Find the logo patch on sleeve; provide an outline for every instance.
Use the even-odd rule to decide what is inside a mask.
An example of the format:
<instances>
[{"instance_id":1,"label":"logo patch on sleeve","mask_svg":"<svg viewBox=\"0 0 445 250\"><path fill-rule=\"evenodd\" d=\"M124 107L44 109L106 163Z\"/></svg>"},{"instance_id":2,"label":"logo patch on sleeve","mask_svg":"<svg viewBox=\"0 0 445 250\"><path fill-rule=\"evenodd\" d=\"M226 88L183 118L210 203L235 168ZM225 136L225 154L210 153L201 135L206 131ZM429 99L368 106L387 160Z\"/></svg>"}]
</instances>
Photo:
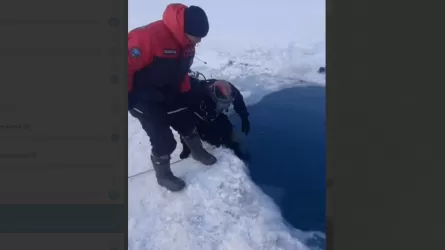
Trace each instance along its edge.
<instances>
[{"instance_id":1,"label":"logo patch on sleeve","mask_svg":"<svg viewBox=\"0 0 445 250\"><path fill-rule=\"evenodd\" d=\"M177 51L173 49L165 49L164 52L165 55L176 55L177 53Z\"/></svg>"},{"instance_id":2,"label":"logo patch on sleeve","mask_svg":"<svg viewBox=\"0 0 445 250\"><path fill-rule=\"evenodd\" d=\"M141 56L141 52L140 49L136 48L132 48L131 47L130 52L131 57L132 57L136 58Z\"/></svg>"}]
</instances>

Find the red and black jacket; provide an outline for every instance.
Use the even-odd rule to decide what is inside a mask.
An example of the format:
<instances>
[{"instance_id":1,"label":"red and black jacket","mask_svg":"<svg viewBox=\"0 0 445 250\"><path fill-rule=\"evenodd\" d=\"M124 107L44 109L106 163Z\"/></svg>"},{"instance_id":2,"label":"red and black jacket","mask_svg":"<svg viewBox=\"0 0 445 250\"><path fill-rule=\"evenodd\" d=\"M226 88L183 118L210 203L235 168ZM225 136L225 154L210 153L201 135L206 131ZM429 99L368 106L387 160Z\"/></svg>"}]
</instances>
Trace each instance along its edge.
<instances>
[{"instance_id":1,"label":"red and black jacket","mask_svg":"<svg viewBox=\"0 0 445 250\"><path fill-rule=\"evenodd\" d=\"M190 91L190 79L188 72L193 61L195 51L195 47L186 36L184 32L184 11L187 7L181 4L171 4L165 9L162 20L157 21L130 31L128 35L128 86L129 110L134 104L143 105L151 102L166 103L172 101L183 93Z\"/></svg>"}]
</instances>

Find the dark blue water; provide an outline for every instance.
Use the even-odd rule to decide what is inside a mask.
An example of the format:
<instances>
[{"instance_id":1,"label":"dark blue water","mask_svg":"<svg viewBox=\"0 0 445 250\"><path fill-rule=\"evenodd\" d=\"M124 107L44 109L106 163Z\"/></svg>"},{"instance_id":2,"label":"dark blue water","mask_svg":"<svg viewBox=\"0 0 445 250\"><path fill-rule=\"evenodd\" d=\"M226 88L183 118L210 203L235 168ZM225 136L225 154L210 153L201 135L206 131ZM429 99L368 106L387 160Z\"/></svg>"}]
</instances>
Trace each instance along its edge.
<instances>
[{"instance_id":1,"label":"dark blue water","mask_svg":"<svg viewBox=\"0 0 445 250\"><path fill-rule=\"evenodd\" d=\"M244 139L251 156L249 168L253 181L272 197L280 208L284 218L294 227L306 231L318 231L325 232L325 119L325 88L319 87L297 87L273 93L263 98L259 103L249 107L251 126L251 133ZM239 118L234 114L231 119L239 131L240 125Z\"/></svg>"}]
</instances>

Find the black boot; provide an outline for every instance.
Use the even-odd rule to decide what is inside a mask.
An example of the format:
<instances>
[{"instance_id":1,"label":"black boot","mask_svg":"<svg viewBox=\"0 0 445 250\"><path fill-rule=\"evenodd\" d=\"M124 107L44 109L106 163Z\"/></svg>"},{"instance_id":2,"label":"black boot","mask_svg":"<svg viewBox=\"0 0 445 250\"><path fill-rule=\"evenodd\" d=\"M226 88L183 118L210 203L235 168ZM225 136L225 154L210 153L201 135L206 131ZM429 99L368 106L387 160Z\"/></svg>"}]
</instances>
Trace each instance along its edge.
<instances>
[{"instance_id":1,"label":"black boot","mask_svg":"<svg viewBox=\"0 0 445 250\"><path fill-rule=\"evenodd\" d=\"M189 148L191 152L192 157L197 161L198 161L205 165L212 165L216 163L217 161L216 157L215 157L204 149L200 138L198 134L197 133L193 133L192 135L187 137L183 137L184 142L186 143Z\"/></svg>"},{"instance_id":2,"label":"black boot","mask_svg":"<svg viewBox=\"0 0 445 250\"><path fill-rule=\"evenodd\" d=\"M163 187L173 192L179 191L183 189L185 186L185 182L179 178L173 175L173 174L170 167L170 157L168 156L163 156L159 157L152 155L151 156L151 160L155 171L158 184Z\"/></svg>"},{"instance_id":3,"label":"black boot","mask_svg":"<svg viewBox=\"0 0 445 250\"><path fill-rule=\"evenodd\" d=\"M183 146L182 152L180 154L180 159L183 159L188 158L191 153L190 149L189 148L185 142L184 142L183 138L181 138L182 148Z\"/></svg>"}]
</instances>

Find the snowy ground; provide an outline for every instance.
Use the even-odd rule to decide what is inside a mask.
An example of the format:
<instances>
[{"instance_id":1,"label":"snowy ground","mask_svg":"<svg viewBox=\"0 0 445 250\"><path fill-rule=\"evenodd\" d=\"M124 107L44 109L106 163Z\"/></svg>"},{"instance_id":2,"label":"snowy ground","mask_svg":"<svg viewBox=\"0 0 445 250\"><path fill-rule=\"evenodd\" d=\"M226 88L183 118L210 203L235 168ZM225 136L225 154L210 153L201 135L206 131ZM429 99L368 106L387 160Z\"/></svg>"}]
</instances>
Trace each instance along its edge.
<instances>
[{"instance_id":1,"label":"snowy ground","mask_svg":"<svg viewBox=\"0 0 445 250\"><path fill-rule=\"evenodd\" d=\"M229 150L219 149L209 149L220 160L216 166L206 167L189 159L173 164L173 171L186 180L188 187L183 193L170 193L157 186L148 157L150 150L149 140L135 119L129 116L128 120L129 160L129 249L135 250L162 249L191 249L266 250L282 249L286 250L316 248L318 240L323 240L324 235L316 232L305 232L285 226L277 205L250 180L247 169ZM210 30L208 37L204 39L197 49L197 58L192 68L212 77L227 79L240 88L248 104L256 103L266 94L288 87L308 85L325 85L325 76L316 72L318 68L325 65L325 0L291 0L257 1L251 0L237 1L233 0L219 1L200 0L194 1L181 1L188 5L194 4L203 7L209 16ZM136 27L161 18L163 10L170 1L161 0L155 1L129 0L129 30ZM178 147L173 156L173 163L177 160L181 147L179 142Z\"/></svg>"}]
</instances>

